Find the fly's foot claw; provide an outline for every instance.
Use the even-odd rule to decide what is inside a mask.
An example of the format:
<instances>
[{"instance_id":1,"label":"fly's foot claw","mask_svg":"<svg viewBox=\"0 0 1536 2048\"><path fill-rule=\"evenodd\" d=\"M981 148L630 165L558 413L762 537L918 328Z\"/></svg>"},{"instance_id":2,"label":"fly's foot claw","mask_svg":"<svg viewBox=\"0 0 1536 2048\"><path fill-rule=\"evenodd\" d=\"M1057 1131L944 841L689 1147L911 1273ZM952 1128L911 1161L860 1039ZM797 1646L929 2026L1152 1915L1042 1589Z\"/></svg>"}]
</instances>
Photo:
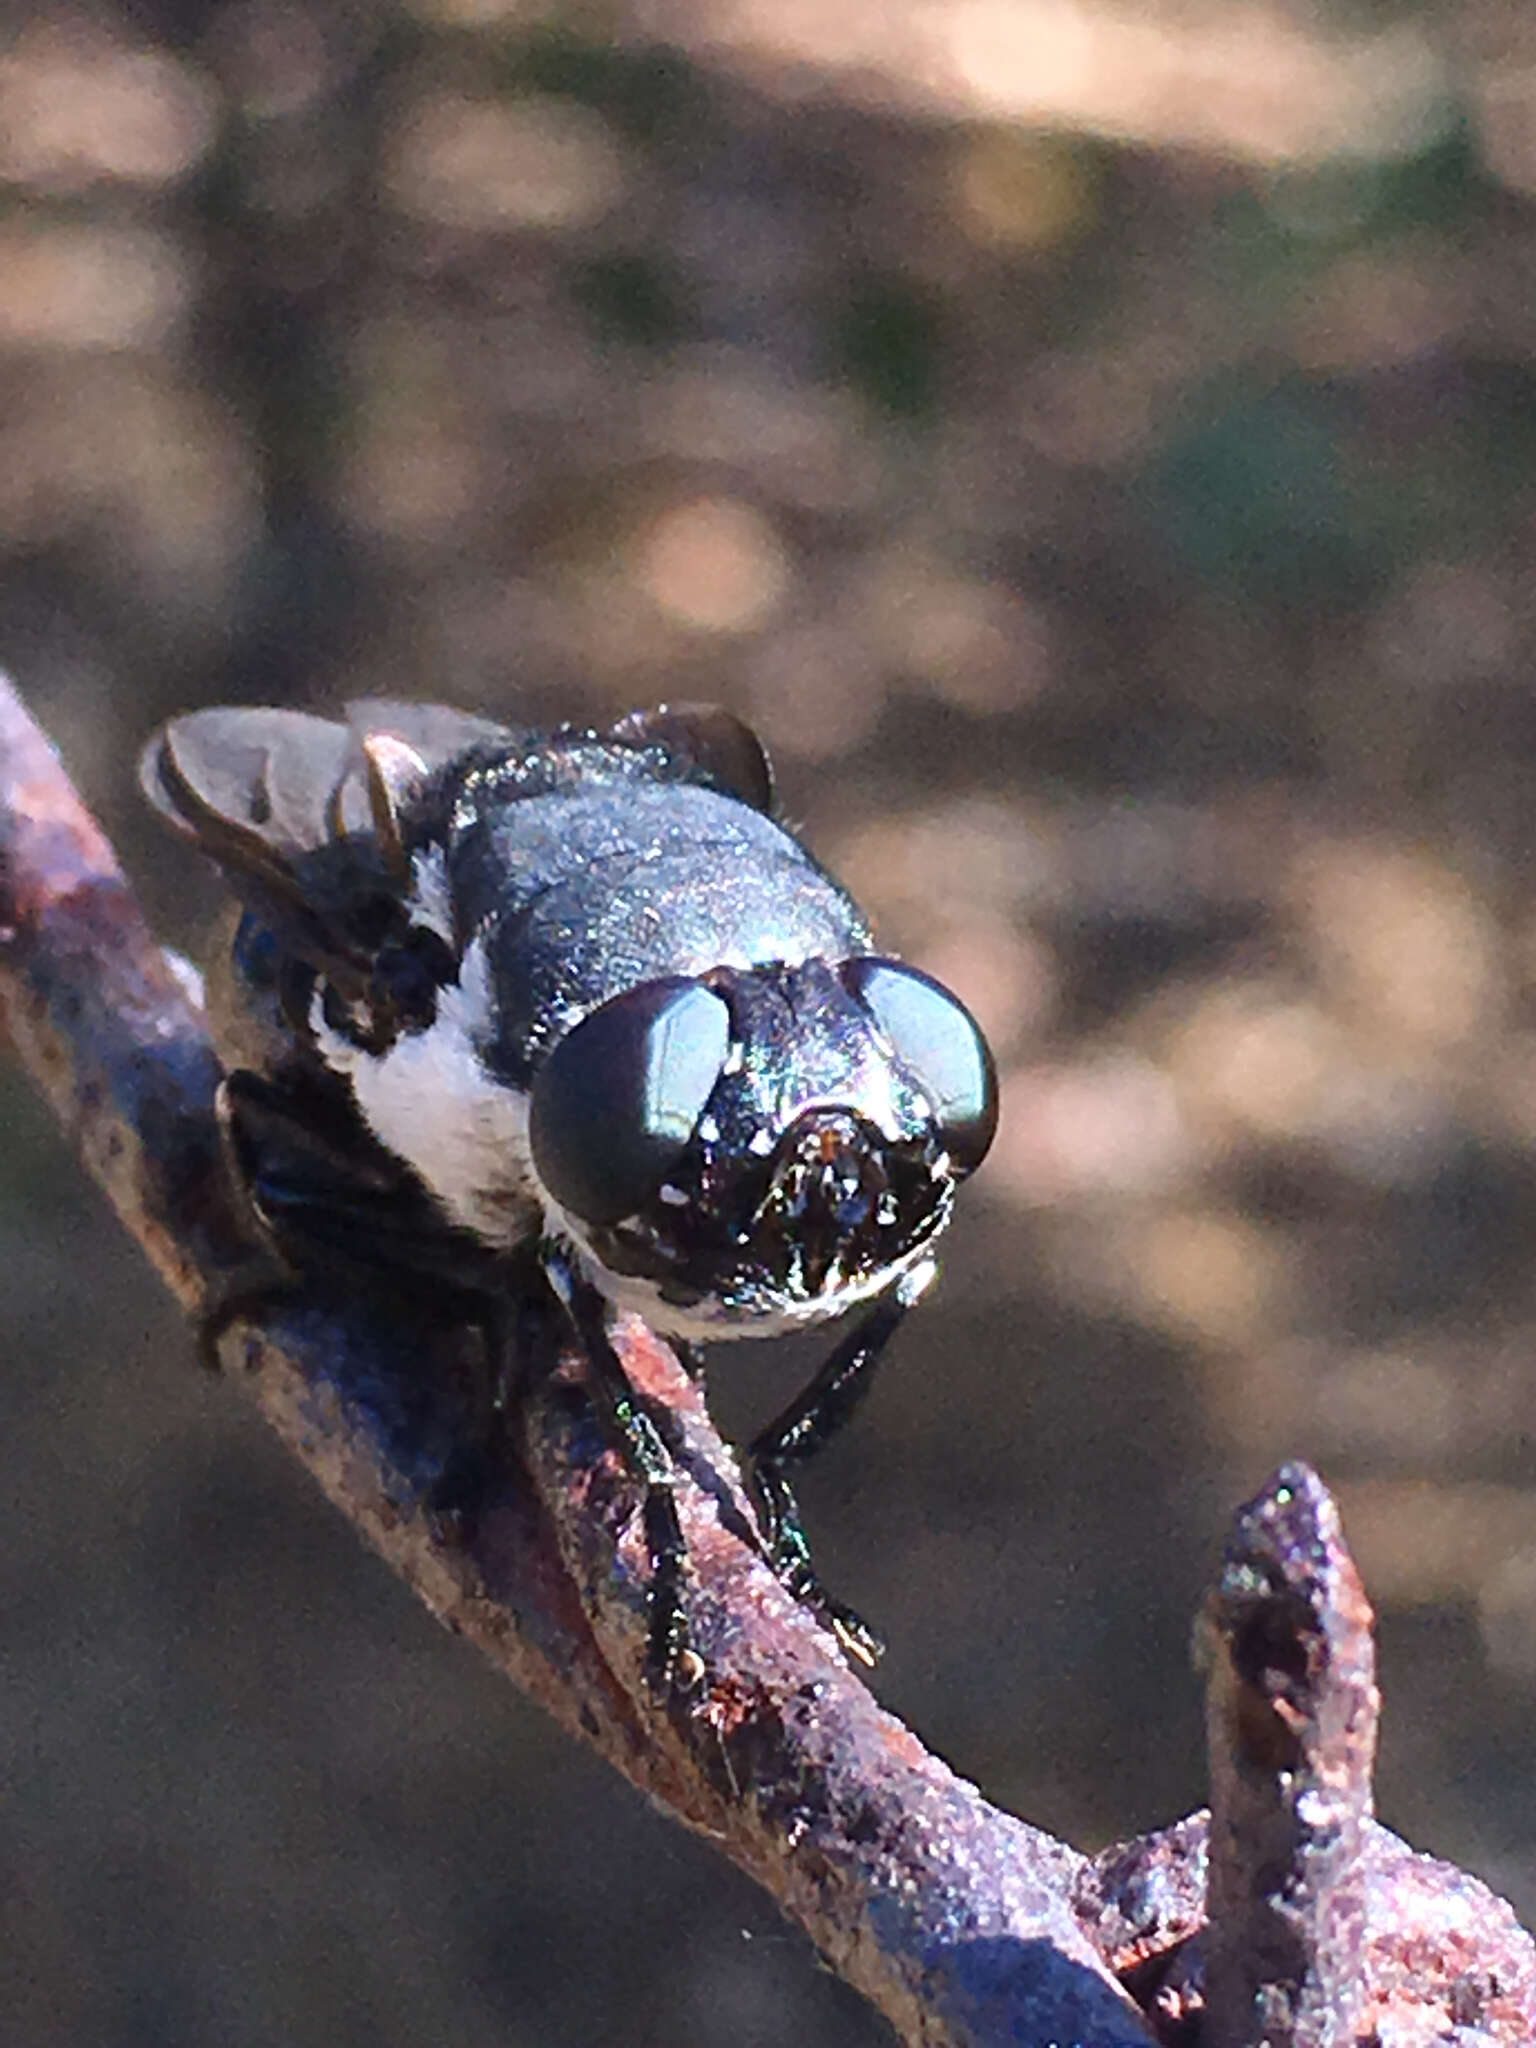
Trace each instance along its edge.
<instances>
[{"instance_id":1,"label":"fly's foot claw","mask_svg":"<svg viewBox=\"0 0 1536 2048\"><path fill-rule=\"evenodd\" d=\"M692 1643L688 1617L680 1583L667 1584L656 1582L651 1593L645 1675L646 1688L653 1698L663 1703L694 1692L705 1675L705 1662Z\"/></svg>"},{"instance_id":2,"label":"fly's foot claw","mask_svg":"<svg viewBox=\"0 0 1536 2048\"><path fill-rule=\"evenodd\" d=\"M823 1599L820 1604L822 1617L847 1657L872 1670L884 1654L885 1645L851 1608Z\"/></svg>"}]
</instances>

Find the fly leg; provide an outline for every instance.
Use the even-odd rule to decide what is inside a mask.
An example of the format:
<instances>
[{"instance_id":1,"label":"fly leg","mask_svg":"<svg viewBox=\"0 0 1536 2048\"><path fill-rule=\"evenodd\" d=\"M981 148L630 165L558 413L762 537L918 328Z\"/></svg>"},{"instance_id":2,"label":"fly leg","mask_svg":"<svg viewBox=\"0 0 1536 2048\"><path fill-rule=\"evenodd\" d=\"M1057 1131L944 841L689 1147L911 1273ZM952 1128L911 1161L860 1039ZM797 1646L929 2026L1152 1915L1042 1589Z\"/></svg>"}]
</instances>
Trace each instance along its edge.
<instances>
[{"instance_id":1,"label":"fly leg","mask_svg":"<svg viewBox=\"0 0 1536 2048\"><path fill-rule=\"evenodd\" d=\"M270 1308L295 1292L298 1280L294 1268L282 1254L254 1198L241 1157L236 1121L238 1114L236 1089L245 1076L227 1076L220 1082L214 1103L221 1162L227 1183L240 1208L251 1243L250 1255L231 1273L223 1277L203 1303L196 1320L197 1356L205 1370L216 1374L221 1370L220 1343L232 1324Z\"/></svg>"},{"instance_id":2,"label":"fly leg","mask_svg":"<svg viewBox=\"0 0 1536 2048\"><path fill-rule=\"evenodd\" d=\"M751 1442L745 1463L756 1503L768 1561L785 1586L830 1628L846 1652L872 1668L883 1650L882 1643L852 1610L829 1597L812 1566L809 1543L785 1467L804 1462L850 1421L871 1388L874 1370L897 1326L934 1277L936 1265L926 1260L906 1273L838 1347L795 1401Z\"/></svg>"},{"instance_id":3,"label":"fly leg","mask_svg":"<svg viewBox=\"0 0 1536 2048\"><path fill-rule=\"evenodd\" d=\"M366 1135L337 1117L330 1097L238 1069L220 1083L216 1105L227 1177L251 1225L252 1259L204 1307L199 1324L199 1352L216 1365L219 1341L234 1321L282 1306L350 1307L394 1332L412 1329L434 1358L433 1383L454 1442L427 1497L434 1510L471 1516L500 1457L504 1410L519 1393L535 1350L523 1308L530 1292L544 1299L541 1276L447 1228L415 1178ZM440 1353L434 1339L459 1326L479 1334L478 1356L455 1344Z\"/></svg>"},{"instance_id":4,"label":"fly leg","mask_svg":"<svg viewBox=\"0 0 1536 2048\"><path fill-rule=\"evenodd\" d=\"M204 1305L198 1324L198 1349L203 1362L217 1369L219 1342L233 1322L299 1296L305 1275L323 1275L338 1283L382 1285L392 1273L434 1271L427 1261L434 1234L424 1197L405 1194L402 1172L375 1147L329 1128L322 1107L291 1088L244 1070L235 1070L220 1081L215 1106L224 1174L250 1228L251 1256Z\"/></svg>"},{"instance_id":5,"label":"fly leg","mask_svg":"<svg viewBox=\"0 0 1536 2048\"><path fill-rule=\"evenodd\" d=\"M677 1467L659 1431L635 1395L607 1332L607 1302L558 1249L545 1247L545 1269L553 1289L566 1308L591 1367L591 1390L633 1477L643 1488L641 1510L651 1572L646 1681L662 1697L693 1682L687 1672L696 1655L691 1650L686 1603L687 1548L676 1504Z\"/></svg>"}]
</instances>

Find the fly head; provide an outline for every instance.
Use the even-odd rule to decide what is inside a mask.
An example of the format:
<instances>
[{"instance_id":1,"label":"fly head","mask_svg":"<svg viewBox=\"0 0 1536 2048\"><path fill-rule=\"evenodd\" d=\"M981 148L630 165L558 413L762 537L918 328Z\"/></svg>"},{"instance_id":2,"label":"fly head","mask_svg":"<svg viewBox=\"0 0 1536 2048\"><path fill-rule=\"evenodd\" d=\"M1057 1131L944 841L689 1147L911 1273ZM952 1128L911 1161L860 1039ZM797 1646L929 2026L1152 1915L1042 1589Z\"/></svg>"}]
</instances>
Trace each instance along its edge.
<instances>
[{"instance_id":1,"label":"fly head","mask_svg":"<svg viewBox=\"0 0 1536 2048\"><path fill-rule=\"evenodd\" d=\"M533 1162L547 1193L616 1295L645 1300L653 1320L695 1332L747 1334L823 1319L881 1292L922 1256L948 1222L956 1185L984 1156L996 1120L995 1080L982 1034L957 1000L935 982L900 963L864 956L838 964L814 959L645 984L602 1005L561 1039L533 1082L530 1129Z\"/></svg>"}]
</instances>

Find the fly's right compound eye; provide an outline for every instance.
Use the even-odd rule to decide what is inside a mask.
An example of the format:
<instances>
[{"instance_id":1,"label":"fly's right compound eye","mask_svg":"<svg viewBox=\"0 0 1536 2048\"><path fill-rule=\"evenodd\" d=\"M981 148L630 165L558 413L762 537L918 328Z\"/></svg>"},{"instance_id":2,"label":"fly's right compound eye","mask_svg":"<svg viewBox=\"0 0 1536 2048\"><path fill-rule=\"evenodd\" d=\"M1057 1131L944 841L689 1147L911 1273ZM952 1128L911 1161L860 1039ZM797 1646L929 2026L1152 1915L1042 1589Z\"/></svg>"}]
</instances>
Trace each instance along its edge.
<instances>
[{"instance_id":1,"label":"fly's right compound eye","mask_svg":"<svg viewBox=\"0 0 1536 2048\"><path fill-rule=\"evenodd\" d=\"M996 1073L989 1049L976 1021L952 993L924 973L901 962L870 956L853 959L840 969L844 983L863 1005L901 1060L932 1100L940 1134L961 1174L969 1174L981 1163L995 1134L998 1113Z\"/></svg>"},{"instance_id":2,"label":"fly's right compound eye","mask_svg":"<svg viewBox=\"0 0 1536 2048\"><path fill-rule=\"evenodd\" d=\"M694 979L666 979L629 990L588 1015L557 1044L534 1081L530 1112L530 1143L535 1168L550 1197L575 1216L593 1225L611 1225L636 1212L650 1199L687 1148L724 1065L730 1042L730 1015L723 1000Z\"/></svg>"}]
</instances>

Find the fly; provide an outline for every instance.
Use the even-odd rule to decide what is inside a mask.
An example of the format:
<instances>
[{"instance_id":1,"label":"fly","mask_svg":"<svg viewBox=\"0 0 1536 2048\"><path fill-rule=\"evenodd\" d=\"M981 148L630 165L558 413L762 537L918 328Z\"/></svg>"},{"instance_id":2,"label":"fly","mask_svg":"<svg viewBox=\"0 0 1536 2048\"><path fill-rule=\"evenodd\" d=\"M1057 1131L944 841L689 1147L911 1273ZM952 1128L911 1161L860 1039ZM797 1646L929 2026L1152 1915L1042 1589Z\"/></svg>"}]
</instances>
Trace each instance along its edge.
<instances>
[{"instance_id":1,"label":"fly","mask_svg":"<svg viewBox=\"0 0 1536 2048\"><path fill-rule=\"evenodd\" d=\"M228 1069L220 1100L230 1156L256 1221L287 1263L320 1276L334 1259L441 1280L494 1304L521 1283L531 1251L591 1358L597 1401L642 1493L652 1572L648 1675L663 1688L687 1682L686 1560L670 1454L629 1386L606 1330L617 1308L691 1347L859 1318L803 1392L750 1446L745 1461L767 1557L786 1584L866 1663L880 1650L869 1629L819 1585L786 1471L850 1419L892 1332L931 1279L957 1186L985 1156L997 1122L994 1067L979 1028L954 995L916 969L880 954L855 903L776 815L771 770L756 735L722 708L688 705L632 714L607 729L516 730L448 708L365 701L339 722L284 709L208 709L170 721L145 749L141 780L154 807L181 837L221 864L241 907L214 1025Z\"/></svg>"}]
</instances>

